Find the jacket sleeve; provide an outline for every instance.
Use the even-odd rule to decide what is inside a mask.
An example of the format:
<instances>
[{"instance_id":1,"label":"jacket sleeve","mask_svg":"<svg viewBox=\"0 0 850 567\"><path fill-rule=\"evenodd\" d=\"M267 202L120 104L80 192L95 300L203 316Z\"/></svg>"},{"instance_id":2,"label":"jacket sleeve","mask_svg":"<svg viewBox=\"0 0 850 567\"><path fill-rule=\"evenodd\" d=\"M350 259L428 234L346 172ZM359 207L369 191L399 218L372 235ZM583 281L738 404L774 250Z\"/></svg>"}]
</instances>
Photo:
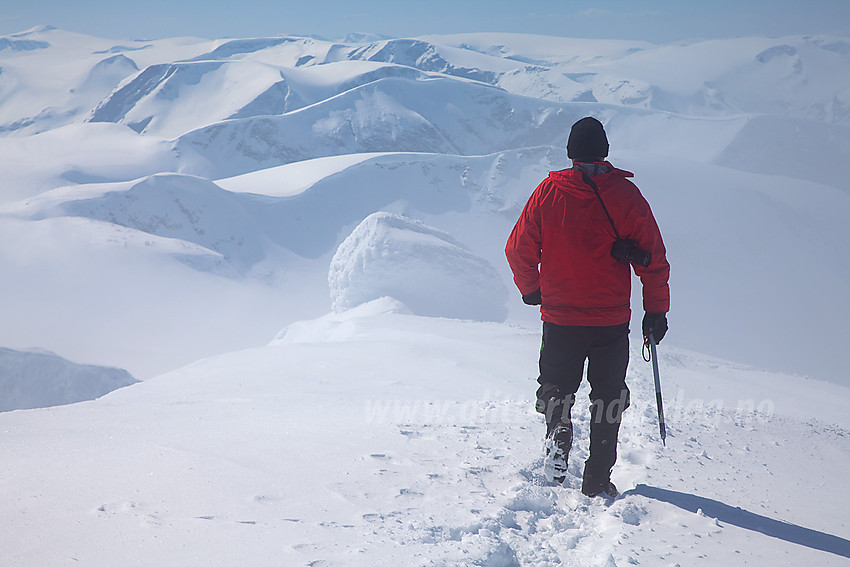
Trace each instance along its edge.
<instances>
[{"instance_id":1,"label":"jacket sleeve","mask_svg":"<svg viewBox=\"0 0 850 567\"><path fill-rule=\"evenodd\" d=\"M514 277L514 281L521 294L526 295L532 293L540 288L540 280L539 265L541 257L542 244L541 233L541 221L539 209L539 194L542 183L532 194L524 208L508 239L505 251L506 256Z\"/></svg>"},{"instance_id":2,"label":"jacket sleeve","mask_svg":"<svg viewBox=\"0 0 850 567\"><path fill-rule=\"evenodd\" d=\"M669 282L670 267L666 257L666 251L660 231L649 205L636 188L635 199L633 204L629 234L625 237L635 240L639 247L650 252L652 256L648 267L637 266L633 265L633 269L641 281L642 285L644 311L650 313L667 313L670 307Z\"/></svg>"}]
</instances>

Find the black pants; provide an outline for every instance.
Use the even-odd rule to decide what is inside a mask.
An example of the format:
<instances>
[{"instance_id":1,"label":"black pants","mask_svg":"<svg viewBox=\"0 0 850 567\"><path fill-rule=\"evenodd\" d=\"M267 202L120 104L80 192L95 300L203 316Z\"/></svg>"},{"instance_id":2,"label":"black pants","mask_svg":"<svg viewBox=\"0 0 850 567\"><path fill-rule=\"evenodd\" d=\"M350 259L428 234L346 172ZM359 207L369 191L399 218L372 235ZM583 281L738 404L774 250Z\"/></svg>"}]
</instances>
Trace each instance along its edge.
<instances>
[{"instance_id":1,"label":"black pants","mask_svg":"<svg viewBox=\"0 0 850 567\"><path fill-rule=\"evenodd\" d=\"M607 482L617 457L616 446L622 413L629 405L629 391L625 381L629 357L628 324L600 327L564 326L543 322L543 341L540 354L539 369L538 409L542 406L546 409L547 434L559 420L569 421L576 394L582 380L585 363L587 360L587 375L591 388L590 455L585 465L584 482L594 484Z\"/></svg>"}]
</instances>

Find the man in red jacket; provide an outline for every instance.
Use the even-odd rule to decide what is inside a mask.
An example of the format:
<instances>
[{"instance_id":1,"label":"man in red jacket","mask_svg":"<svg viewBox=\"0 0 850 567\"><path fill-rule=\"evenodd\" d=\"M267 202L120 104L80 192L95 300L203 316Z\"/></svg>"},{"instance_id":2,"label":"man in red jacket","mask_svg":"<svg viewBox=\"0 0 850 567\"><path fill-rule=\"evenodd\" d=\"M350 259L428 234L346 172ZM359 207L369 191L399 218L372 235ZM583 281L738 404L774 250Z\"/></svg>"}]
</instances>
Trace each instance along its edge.
<instances>
[{"instance_id":1,"label":"man in red jacket","mask_svg":"<svg viewBox=\"0 0 850 567\"><path fill-rule=\"evenodd\" d=\"M573 124L566 149L574 168L552 172L532 193L508 240L505 252L524 303L540 306L544 338L540 354L536 409L547 417L547 474L559 483L564 481L572 438L571 411L587 360L587 375L591 388L590 454L583 472L582 492L588 496L607 495L614 498L618 493L609 476L617 458L616 446L622 413L629 405L629 392L625 380L629 358L628 327L630 319L631 267L643 283L643 334L660 342L667 330L669 266L661 234L648 204L631 180L632 173L614 168L607 160L609 145L602 123L589 116Z\"/></svg>"}]
</instances>

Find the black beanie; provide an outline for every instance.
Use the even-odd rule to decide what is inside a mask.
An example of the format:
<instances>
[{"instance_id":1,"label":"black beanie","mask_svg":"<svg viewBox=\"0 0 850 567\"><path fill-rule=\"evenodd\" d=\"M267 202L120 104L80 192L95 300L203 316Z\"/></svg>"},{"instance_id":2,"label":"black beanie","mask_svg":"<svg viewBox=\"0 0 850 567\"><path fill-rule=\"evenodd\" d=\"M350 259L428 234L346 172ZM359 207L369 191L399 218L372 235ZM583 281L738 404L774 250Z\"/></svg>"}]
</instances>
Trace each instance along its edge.
<instances>
[{"instance_id":1,"label":"black beanie","mask_svg":"<svg viewBox=\"0 0 850 567\"><path fill-rule=\"evenodd\" d=\"M603 158L607 157L609 149L608 141L602 123L592 117L585 117L578 121L572 126L568 140L567 147L567 154L569 159L592 158Z\"/></svg>"}]
</instances>

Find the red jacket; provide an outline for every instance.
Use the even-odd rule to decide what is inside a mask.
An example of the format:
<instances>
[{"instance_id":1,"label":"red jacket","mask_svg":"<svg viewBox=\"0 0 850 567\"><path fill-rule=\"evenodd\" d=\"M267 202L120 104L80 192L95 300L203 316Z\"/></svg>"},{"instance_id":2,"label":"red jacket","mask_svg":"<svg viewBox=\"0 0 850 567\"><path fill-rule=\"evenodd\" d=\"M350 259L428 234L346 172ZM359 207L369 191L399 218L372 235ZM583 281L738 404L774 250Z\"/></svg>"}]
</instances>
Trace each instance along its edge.
<instances>
[{"instance_id":1,"label":"red jacket","mask_svg":"<svg viewBox=\"0 0 850 567\"><path fill-rule=\"evenodd\" d=\"M508 240L505 252L519 290L524 296L540 289L542 295L541 320L563 325L604 326L623 324L630 320L631 273L627 264L618 261L610 255L611 247L617 237L592 187L584 182L579 170L552 171L531 195ZM622 239L634 239L640 248L651 252L652 259L649 267L633 266L642 283L644 311L654 313L666 313L669 309L669 266L660 232L648 204L634 184L628 180L632 173L614 168L609 162L600 162L608 171L592 177Z\"/></svg>"}]
</instances>

